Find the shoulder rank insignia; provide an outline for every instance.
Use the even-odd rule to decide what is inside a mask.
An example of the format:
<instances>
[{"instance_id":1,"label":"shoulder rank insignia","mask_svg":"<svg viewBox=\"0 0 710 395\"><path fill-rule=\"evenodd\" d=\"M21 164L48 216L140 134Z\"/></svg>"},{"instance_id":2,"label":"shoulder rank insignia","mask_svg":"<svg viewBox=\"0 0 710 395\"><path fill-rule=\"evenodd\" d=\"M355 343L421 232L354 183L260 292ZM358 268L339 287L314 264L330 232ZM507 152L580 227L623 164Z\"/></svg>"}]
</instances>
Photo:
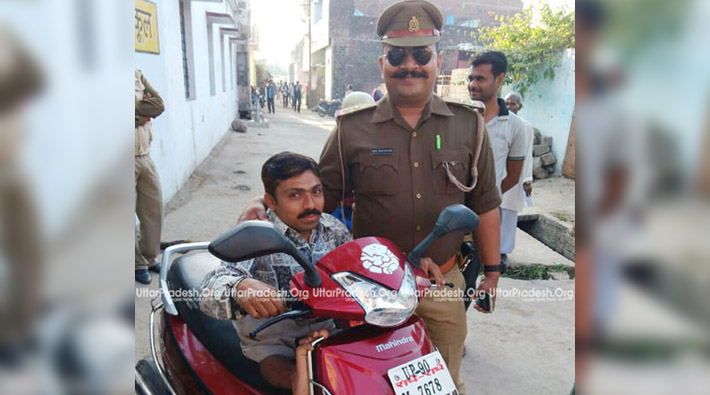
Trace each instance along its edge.
<instances>
[{"instance_id":1,"label":"shoulder rank insignia","mask_svg":"<svg viewBox=\"0 0 710 395\"><path fill-rule=\"evenodd\" d=\"M420 26L419 22L415 16L412 16L411 20L409 22L409 26L408 30L411 32L416 32L420 30Z\"/></svg>"},{"instance_id":2,"label":"shoulder rank insignia","mask_svg":"<svg viewBox=\"0 0 710 395\"><path fill-rule=\"evenodd\" d=\"M340 121L344 116L350 115L361 111L367 109L377 106L377 103L366 103L342 109L337 111L335 116L336 122Z\"/></svg>"},{"instance_id":3,"label":"shoulder rank insignia","mask_svg":"<svg viewBox=\"0 0 710 395\"><path fill-rule=\"evenodd\" d=\"M451 97L444 97L443 100L448 104L453 104L462 106L483 112L485 112L485 105L483 102L467 99L462 99Z\"/></svg>"}]
</instances>

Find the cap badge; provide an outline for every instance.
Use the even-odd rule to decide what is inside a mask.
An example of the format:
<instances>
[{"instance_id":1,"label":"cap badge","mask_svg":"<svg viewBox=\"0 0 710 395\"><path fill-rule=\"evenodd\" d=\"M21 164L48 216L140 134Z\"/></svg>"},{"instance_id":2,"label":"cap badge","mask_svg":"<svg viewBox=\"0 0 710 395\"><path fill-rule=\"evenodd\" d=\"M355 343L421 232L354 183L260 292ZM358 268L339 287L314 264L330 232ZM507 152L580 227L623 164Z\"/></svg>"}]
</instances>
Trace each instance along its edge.
<instances>
[{"instance_id":1,"label":"cap badge","mask_svg":"<svg viewBox=\"0 0 710 395\"><path fill-rule=\"evenodd\" d=\"M412 18L409 22L409 26L408 30L411 32L416 32L420 30L420 27L419 22L415 16L412 16Z\"/></svg>"}]
</instances>

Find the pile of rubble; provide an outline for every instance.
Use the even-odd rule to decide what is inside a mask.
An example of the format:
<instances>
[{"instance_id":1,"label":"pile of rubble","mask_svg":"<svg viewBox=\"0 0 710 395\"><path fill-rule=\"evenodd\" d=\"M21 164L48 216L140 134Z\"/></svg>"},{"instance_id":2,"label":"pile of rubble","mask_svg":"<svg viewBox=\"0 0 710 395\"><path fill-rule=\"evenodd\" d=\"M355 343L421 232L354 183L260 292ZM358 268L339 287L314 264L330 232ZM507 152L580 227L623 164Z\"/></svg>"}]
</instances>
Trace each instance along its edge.
<instances>
[{"instance_id":1,"label":"pile of rubble","mask_svg":"<svg viewBox=\"0 0 710 395\"><path fill-rule=\"evenodd\" d=\"M544 179L549 177L553 174L556 161L555 157L551 150L552 144L552 136L542 136L538 128L534 128L533 162L533 179Z\"/></svg>"}]
</instances>

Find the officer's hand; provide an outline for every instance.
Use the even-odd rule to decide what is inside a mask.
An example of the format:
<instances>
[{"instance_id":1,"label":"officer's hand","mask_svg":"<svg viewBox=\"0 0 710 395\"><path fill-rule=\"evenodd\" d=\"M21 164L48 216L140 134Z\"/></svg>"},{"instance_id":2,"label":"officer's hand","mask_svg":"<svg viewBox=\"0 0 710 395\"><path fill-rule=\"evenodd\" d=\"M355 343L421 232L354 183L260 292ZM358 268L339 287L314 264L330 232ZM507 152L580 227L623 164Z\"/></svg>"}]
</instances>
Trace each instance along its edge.
<instances>
[{"instance_id":1,"label":"officer's hand","mask_svg":"<svg viewBox=\"0 0 710 395\"><path fill-rule=\"evenodd\" d=\"M238 223L250 220L260 220L267 221L268 219L265 207L263 198L259 197L254 197L256 198L251 199L238 219Z\"/></svg>"},{"instance_id":2,"label":"officer's hand","mask_svg":"<svg viewBox=\"0 0 710 395\"><path fill-rule=\"evenodd\" d=\"M322 329L318 331L313 331L309 333L306 337L299 339L299 345L296 350L296 356L306 356L308 351L313 351L313 345L309 344L320 337L326 339L329 337L329 333L327 329Z\"/></svg>"},{"instance_id":3,"label":"officer's hand","mask_svg":"<svg viewBox=\"0 0 710 395\"><path fill-rule=\"evenodd\" d=\"M329 334L325 328L321 330L312 332L307 336L299 340L299 344L295 351L296 355L296 370L292 376L291 385L293 395L306 395L309 393L308 389L309 385L308 380L308 363L307 354L309 351L313 351L314 347L310 343L320 337L327 338Z\"/></svg>"},{"instance_id":4,"label":"officer's hand","mask_svg":"<svg viewBox=\"0 0 710 395\"><path fill-rule=\"evenodd\" d=\"M497 294L497 290L498 280L501 274L497 272L490 272L485 274L480 283L476 291L476 296L482 295L483 292L487 292L491 295L490 304L490 311L486 311L477 304L473 303L474 308L480 312L485 313L490 313L494 311Z\"/></svg>"},{"instance_id":5,"label":"officer's hand","mask_svg":"<svg viewBox=\"0 0 710 395\"><path fill-rule=\"evenodd\" d=\"M445 281L443 275L440 270L439 266L435 264L431 258L425 257L420 259L420 263L421 269L425 271L428 275L430 279L434 279L437 286L442 288L445 284Z\"/></svg>"},{"instance_id":6,"label":"officer's hand","mask_svg":"<svg viewBox=\"0 0 710 395\"><path fill-rule=\"evenodd\" d=\"M527 196L531 196L532 192L532 186L530 181L523 183L523 187L524 191Z\"/></svg>"},{"instance_id":7,"label":"officer's hand","mask_svg":"<svg viewBox=\"0 0 710 395\"><path fill-rule=\"evenodd\" d=\"M248 278L241 281L237 287L237 294L234 299L249 315L256 319L272 317L284 313L285 309L283 302L278 296L277 291L274 287L260 281L250 278Z\"/></svg>"}]
</instances>

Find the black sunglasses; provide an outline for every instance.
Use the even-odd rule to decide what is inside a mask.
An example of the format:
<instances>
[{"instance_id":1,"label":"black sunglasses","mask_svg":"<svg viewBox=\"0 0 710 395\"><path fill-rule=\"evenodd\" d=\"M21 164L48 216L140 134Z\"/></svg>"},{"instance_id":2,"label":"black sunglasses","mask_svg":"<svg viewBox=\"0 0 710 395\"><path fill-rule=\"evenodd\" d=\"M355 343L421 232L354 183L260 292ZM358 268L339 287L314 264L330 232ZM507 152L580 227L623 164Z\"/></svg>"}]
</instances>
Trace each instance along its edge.
<instances>
[{"instance_id":1,"label":"black sunglasses","mask_svg":"<svg viewBox=\"0 0 710 395\"><path fill-rule=\"evenodd\" d=\"M393 47L388 50L386 55L389 63L393 66L399 66L405 59L407 55L407 52L411 52L414 59L419 65L425 65L429 63L433 55L432 51L427 47L415 47L411 48L397 47Z\"/></svg>"}]
</instances>

